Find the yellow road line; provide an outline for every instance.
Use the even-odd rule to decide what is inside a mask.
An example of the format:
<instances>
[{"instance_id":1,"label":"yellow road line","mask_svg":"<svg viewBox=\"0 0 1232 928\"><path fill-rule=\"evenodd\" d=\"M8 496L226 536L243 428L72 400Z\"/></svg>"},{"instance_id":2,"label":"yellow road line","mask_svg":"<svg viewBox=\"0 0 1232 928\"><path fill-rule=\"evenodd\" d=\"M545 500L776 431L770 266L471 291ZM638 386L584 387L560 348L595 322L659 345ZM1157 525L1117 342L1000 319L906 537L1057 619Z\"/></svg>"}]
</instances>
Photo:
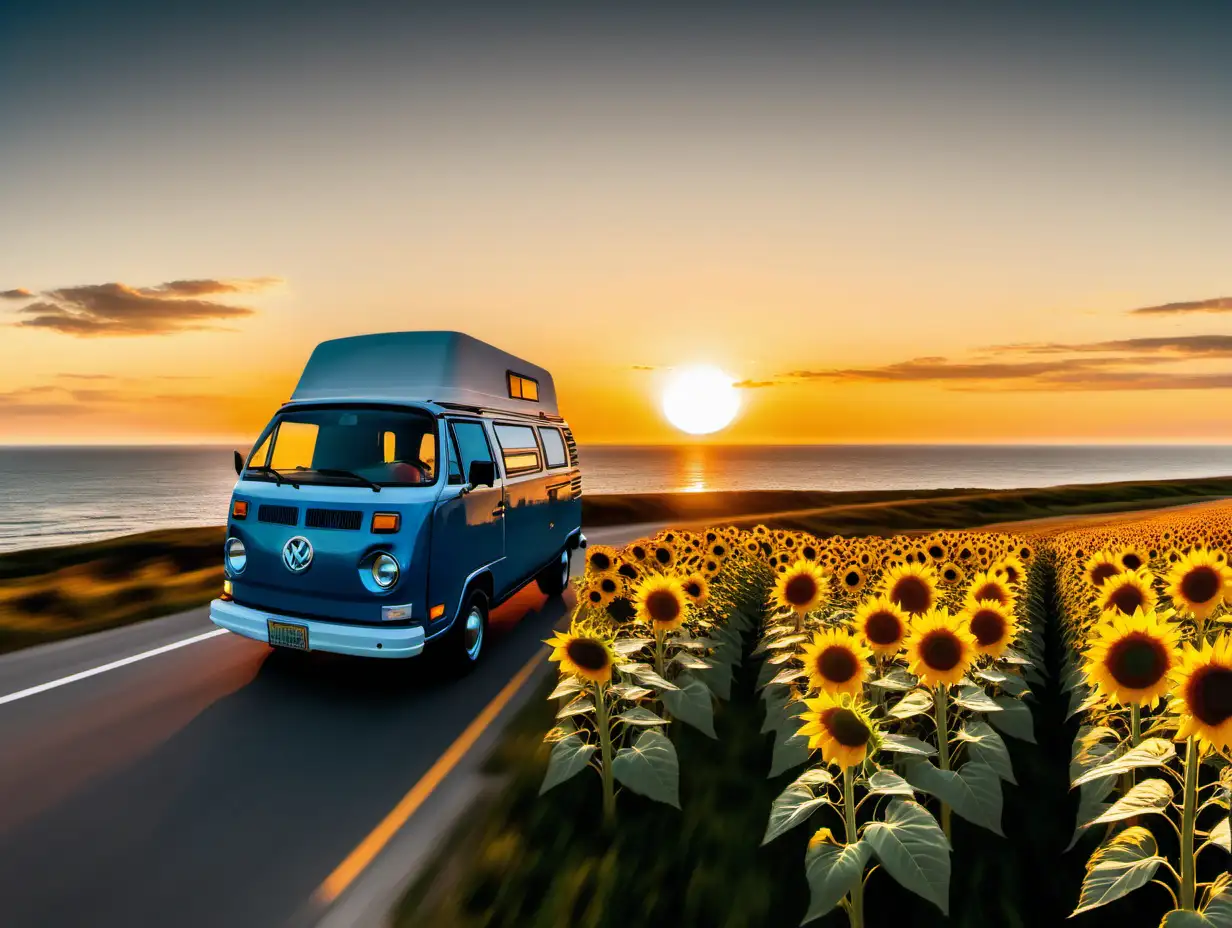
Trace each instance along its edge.
<instances>
[{"instance_id":1,"label":"yellow road line","mask_svg":"<svg viewBox=\"0 0 1232 928\"><path fill-rule=\"evenodd\" d=\"M547 649L541 649L506 685L438 759L423 776L376 827L325 880L314 893L314 900L322 904L332 903L368 866L470 749L486 729L543 661Z\"/></svg>"}]
</instances>

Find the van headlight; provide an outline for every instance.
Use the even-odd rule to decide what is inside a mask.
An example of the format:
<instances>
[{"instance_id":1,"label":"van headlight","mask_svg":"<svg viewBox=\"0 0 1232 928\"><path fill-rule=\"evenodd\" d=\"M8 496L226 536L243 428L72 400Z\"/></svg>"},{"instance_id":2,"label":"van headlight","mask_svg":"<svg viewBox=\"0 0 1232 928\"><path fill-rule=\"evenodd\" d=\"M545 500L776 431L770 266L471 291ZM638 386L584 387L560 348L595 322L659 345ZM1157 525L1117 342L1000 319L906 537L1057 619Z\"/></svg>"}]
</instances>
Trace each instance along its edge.
<instances>
[{"instance_id":1,"label":"van headlight","mask_svg":"<svg viewBox=\"0 0 1232 928\"><path fill-rule=\"evenodd\" d=\"M228 570L232 573L237 574L242 572L246 565L246 549L243 542L238 538L232 537L227 540L225 547L225 563Z\"/></svg>"},{"instance_id":2,"label":"van headlight","mask_svg":"<svg viewBox=\"0 0 1232 928\"><path fill-rule=\"evenodd\" d=\"M372 563L371 572L373 580L381 589L388 589L397 583L400 573L400 568L396 559L388 553L379 553Z\"/></svg>"}]
</instances>

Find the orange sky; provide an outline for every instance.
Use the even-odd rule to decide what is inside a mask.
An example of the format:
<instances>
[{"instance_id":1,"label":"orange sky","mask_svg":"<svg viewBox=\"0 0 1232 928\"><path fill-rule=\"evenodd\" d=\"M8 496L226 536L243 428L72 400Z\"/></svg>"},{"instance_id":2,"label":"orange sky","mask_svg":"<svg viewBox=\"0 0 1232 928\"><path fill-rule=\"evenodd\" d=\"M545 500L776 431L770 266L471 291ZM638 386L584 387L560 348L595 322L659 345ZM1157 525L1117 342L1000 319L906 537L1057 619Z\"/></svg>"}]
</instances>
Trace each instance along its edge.
<instances>
[{"instance_id":1,"label":"orange sky","mask_svg":"<svg viewBox=\"0 0 1232 928\"><path fill-rule=\"evenodd\" d=\"M405 21L400 14L340 29L307 13L293 25L254 16L237 44L224 17L184 23L173 56L145 18L115 9L69 35L34 6L11 24L21 35L0 67L0 203L0 443L250 441L289 392L312 347L322 339L371 331L458 328L550 369L580 443L679 441L658 403L669 368L705 362L752 383L736 423L707 440L733 442L1224 442L1232 378L1232 174L1232 117L1225 94L1232 71L1213 24L1152 14L1110 20L1055 10L1038 18L1006 12L944 25L907 7L888 21L785 7L766 17L581 12L555 30L513 17L484 25L446 11Z\"/></svg>"}]
</instances>

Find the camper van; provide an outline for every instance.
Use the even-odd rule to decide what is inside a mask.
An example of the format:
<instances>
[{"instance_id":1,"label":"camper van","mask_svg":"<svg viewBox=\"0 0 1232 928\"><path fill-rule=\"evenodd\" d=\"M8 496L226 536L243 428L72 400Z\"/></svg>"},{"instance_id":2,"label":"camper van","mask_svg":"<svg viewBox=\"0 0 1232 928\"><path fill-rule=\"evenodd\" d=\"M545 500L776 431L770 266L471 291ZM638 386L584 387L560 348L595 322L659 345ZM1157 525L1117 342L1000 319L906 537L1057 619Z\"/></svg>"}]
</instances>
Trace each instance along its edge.
<instances>
[{"instance_id":1,"label":"camper van","mask_svg":"<svg viewBox=\"0 0 1232 928\"><path fill-rule=\"evenodd\" d=\"M572 552L586 545L581 530L581 477L575 440L558 410L553 378L546 370L462 333L434 331L375 334L324 341L315 348L290 399L275 414L247 457L235 452L237 479L231 502L224 552L224 589L209 611L215 625L279 648L387 658L412 658L426 649L464 670L481 660L490 610L532 581L548 596L560 596L568 584Z\"/></svg>"}]
</instances>

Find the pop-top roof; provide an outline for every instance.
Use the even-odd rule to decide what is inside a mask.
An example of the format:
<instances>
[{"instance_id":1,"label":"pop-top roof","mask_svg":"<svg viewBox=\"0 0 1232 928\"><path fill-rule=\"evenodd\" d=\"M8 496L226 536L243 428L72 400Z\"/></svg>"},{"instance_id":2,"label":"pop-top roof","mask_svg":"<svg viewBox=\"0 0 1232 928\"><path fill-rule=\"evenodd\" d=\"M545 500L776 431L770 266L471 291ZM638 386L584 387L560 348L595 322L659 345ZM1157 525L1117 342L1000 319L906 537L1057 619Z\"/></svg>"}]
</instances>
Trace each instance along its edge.
<instances>
[{"instance_id":1,"label":"pop-top roof","mask_svg":"<svg viewBox=\"0 0 1232 928\"><path fill-rule=\"evenodd\" d=\"M528 413L558 415L553 379L546 370L463 333L443 331L368 334L320 342L311 355L291 398L292 402L330 400L430 401L496 408ZM509 374L537 381L537 401L512 396ZM531 393L532 389L515 382L512 391Z\"/></svg>"}]
</instances>

